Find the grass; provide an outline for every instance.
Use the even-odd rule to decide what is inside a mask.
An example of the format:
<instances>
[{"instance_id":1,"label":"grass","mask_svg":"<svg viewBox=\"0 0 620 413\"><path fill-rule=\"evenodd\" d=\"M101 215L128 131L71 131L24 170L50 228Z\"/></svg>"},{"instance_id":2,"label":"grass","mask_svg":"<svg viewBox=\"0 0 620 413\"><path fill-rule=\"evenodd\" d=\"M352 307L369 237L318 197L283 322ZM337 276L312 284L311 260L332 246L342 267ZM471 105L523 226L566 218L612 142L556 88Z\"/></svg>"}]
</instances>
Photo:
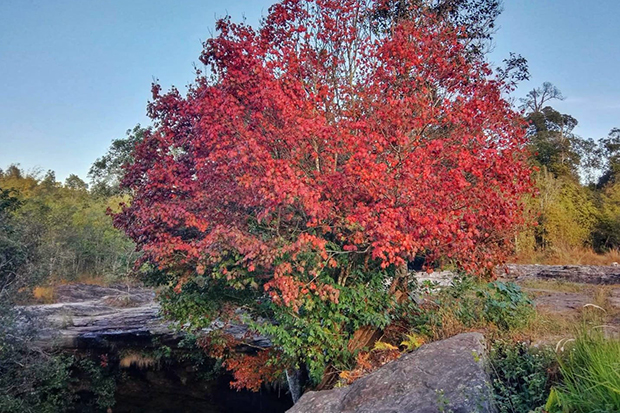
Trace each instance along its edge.
<instances>
[{"instance_id":1,"label":"grass","mask_svg":"<svg viewBox=\"0 0 620 413\"><path fill-rule=\"evenodd\" d=\"M33 289L32 294L35 301L40 304L50 304L55 302L55 291L54 287L44 286L38 286Z\"/></svg>"},{"instance_id":2,"label":"grass","mask_svg":"<svg viewBox=\"0 0 620 413\"><path fill-rule=\"evenodd\" d=\"M514 262L520 264L567 265L611 265L614 263L620 263L620 249L613 249L604 253L596 253L592 248L562 247L557 247L553 248L549 248L543 251L535 251L520 254L514 258Z\"/></svg>"},{"instance_id":3,"label":"grass","mask_svg":"<svg viewBox=\"0 0 620 413\"><path fill-rule=\"evenodd\" d=\"M587 413L620 412L620 340L607 338L600 329L589 329L582 329L572 344L559 359L559 366L562 382L553 389L546 407L550 413L562 413L566 412Z\"/></svg>"},{"instance_id":4,"label":"grass","mask_svg":"<svg viewBox=\"0 0 620 413\"><path fill-rule=\"evenodd\" d=\"M527 279L518 283L523 288L533 290L548 290L562 292L581 293L593 290L596 287L559 280Z\"/></svg>"},{"instance_id":5,"label":"grass","mask_svg":"<svg viewBox=\"0 0 620 413\"><path fill-rule=\"evenodd\" d=\"M607 333L611 327L604 325L611 316L605 308L609 289L600 288L594 297L599 304L588 305L572 314L537 311L524 328L511 331L499 338L491 339L490 365L496 406L500 413L525 413L533 411L551 413L597 413L620 412L620 339ZM535 337L541 341L534 346L530 340ZM555 355L550 360L548 355ZM545 398L547 402L543 408Z\"/></svg>"}]
</instances>

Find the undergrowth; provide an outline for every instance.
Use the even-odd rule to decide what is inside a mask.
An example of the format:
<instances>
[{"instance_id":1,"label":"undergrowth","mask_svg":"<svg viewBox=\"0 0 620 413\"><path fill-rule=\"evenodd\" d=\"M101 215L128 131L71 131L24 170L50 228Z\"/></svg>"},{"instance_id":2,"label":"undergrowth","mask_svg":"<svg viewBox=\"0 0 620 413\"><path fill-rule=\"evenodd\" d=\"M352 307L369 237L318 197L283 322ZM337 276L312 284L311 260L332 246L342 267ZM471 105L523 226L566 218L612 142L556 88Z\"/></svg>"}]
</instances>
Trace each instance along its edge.
<instances>
[{"instance_id":1,"label":"undergrowth","mask_svg":"<svg viewBox=\"0 0 620 413\"><path fill-rule=\"evenodd\" d=\"M489 354L489 367L496 409L500 413L527 413L544 405L550 392L551 382L556 370L555 353L551 348L532 348L527 343L498 340L493 345Z\"/></svg>"},{"instance_id":2,"label":"undergrowth","mask_svg":"<svg viewBox=\"0 0 620 413\"><path fill-rule=\"evenodd\" d=\"M453 285L425 298L422 307L416 330L434 340L447 338L462 332L474 330L483 330L494 335L501 335L526 326L535 315L532 302L519 286L513 283L508 283L497 281L486 283L470 277L462 277L454 280Z\"/></svg>"},{"instance_id":3,"label":"undergrowth","mask_svg":"<svg viewBox=\"0 0 620 413\"><path fill-rule=\"evenodd\" d=\"M419 304L416 310L409 313L386 328L382 337L371 350L363 351L357 354L354 365L351 369L340 372L340 381L338 385L347 385L406 353L414 350L426 342L444 339L466 331L484 331L491 336L500 337L522 328L528 324L535 313L532 302L517 284L497 281L491 282L484 282L472 277L462 277L454 280L451 286L440 289L433 285L426 284L419 289L417 300Z\"/></svg>"}]
</instances>

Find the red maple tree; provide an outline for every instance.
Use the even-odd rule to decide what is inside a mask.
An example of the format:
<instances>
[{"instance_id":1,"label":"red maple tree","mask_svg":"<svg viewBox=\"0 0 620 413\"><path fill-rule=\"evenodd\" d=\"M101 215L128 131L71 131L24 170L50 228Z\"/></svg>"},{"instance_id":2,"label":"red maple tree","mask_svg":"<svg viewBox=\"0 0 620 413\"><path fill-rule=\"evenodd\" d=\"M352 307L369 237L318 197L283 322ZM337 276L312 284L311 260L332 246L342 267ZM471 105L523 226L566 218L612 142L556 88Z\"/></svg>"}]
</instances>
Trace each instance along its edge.
<instances>
[{"instance_id":1,"label":"red maple tree","mask_svg":"<svg viewBox=\"0 0 620 413\"><path fill-rule=\"evenodd\" d=\"M521 223L520 197L530 189L529 171L524 154L524 131L518 115L501 95L509 88L493 76L489 65L465 52L463 30L422 12L386 27L375 18L386 1L338 0L284 0L272 6L258 30L225 18L217 23L218 35L205 43L201 59L206 66L184 97L176 88L164 94L156 83L148 110L155 126L134 152L135 162L128 167L124 184L132 190L133 200L114 219L137 243L145 259L167 273L181 294L185 284L199 279L235 291L252 291L252 302L265 302L292 315L310 302L338 302L344 288L364 288L355 269L378 268L377 273L389 286L390 270L422 254L428 264L439 258L449 259L467 272L482 272L502 260L510 249L515 226ZM217 316L225 314L226 302L218 307Z\"/></svg>"}]
</instances>

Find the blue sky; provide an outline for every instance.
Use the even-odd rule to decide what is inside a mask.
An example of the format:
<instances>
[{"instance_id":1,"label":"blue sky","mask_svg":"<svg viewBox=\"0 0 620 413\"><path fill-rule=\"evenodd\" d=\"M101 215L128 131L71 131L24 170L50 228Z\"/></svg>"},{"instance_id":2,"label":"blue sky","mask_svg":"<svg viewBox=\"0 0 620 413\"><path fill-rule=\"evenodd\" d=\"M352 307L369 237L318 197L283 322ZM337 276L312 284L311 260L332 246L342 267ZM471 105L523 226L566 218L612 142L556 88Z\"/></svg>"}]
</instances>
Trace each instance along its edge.
<instances>
[{"instance_id":1,"label":"blue sky","mask_svg":"<svg viewBox=\"0 0 620 413\"><path fill-rule=\"evenodd\" d=\"M274 1L264 0L215 2L210 0L0 0L0 169L17 162L27 169L55 170L59 180L74 172L84 178L92 162L104 153L112 139L124 136L125 131L137 123L148 124L145 112L152 80L157 77L165 88L173 84L182 87L193 80L192 64L198 61L202 42L212 34L215 19L228 13L236 20L244 18L254 25ZM586 137L601 138L613 127L620 127L620 0L505 0L505 10L501 17L491 60L500 63L512 50L528 58L532 80L520 86L515 96L523 96L533 87L549 81L560 88L568 99L553 106L577 118L580 123L577 132Z\"/></svg>"}]
</instances>

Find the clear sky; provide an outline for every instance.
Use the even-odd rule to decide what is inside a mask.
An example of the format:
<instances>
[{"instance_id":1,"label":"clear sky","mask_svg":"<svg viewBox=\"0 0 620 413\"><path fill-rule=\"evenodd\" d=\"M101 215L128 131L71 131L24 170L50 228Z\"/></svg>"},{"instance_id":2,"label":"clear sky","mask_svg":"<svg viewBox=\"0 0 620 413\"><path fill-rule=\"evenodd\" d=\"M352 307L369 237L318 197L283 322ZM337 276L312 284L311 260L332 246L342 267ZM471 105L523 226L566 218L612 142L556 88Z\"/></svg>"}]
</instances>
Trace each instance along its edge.
<instances>
[{"instance_id":1,"label":"clear sky","mask_svg":"<svg viewBox=\"0 0 620 413\"><path fill-rule=\"evenodd\" d=\"M244 17L254 25L274 0L229 1L194 0L0 0L0 169L17 162L27 169L55 170L60 180L73 172L85 178L92 161L104 154L112 139L121 137L137 123L148 124L145 112L152 80L157 77L165 88L173 84L182 87L193 80L193 63L198 61L202 42L212 34L215 19L228 13L236 20ZM515 96L523 96L533 87L549 81L559 87L568 99L553 106L579 119L578 133L585 137L601 138L613 127L620 127L620 0L505 0L505 10L500 19L495 49L490 59L498 63L512 51L522 54L529 62L532 80L521 85Z\"/></svg>"}]
</instances>

